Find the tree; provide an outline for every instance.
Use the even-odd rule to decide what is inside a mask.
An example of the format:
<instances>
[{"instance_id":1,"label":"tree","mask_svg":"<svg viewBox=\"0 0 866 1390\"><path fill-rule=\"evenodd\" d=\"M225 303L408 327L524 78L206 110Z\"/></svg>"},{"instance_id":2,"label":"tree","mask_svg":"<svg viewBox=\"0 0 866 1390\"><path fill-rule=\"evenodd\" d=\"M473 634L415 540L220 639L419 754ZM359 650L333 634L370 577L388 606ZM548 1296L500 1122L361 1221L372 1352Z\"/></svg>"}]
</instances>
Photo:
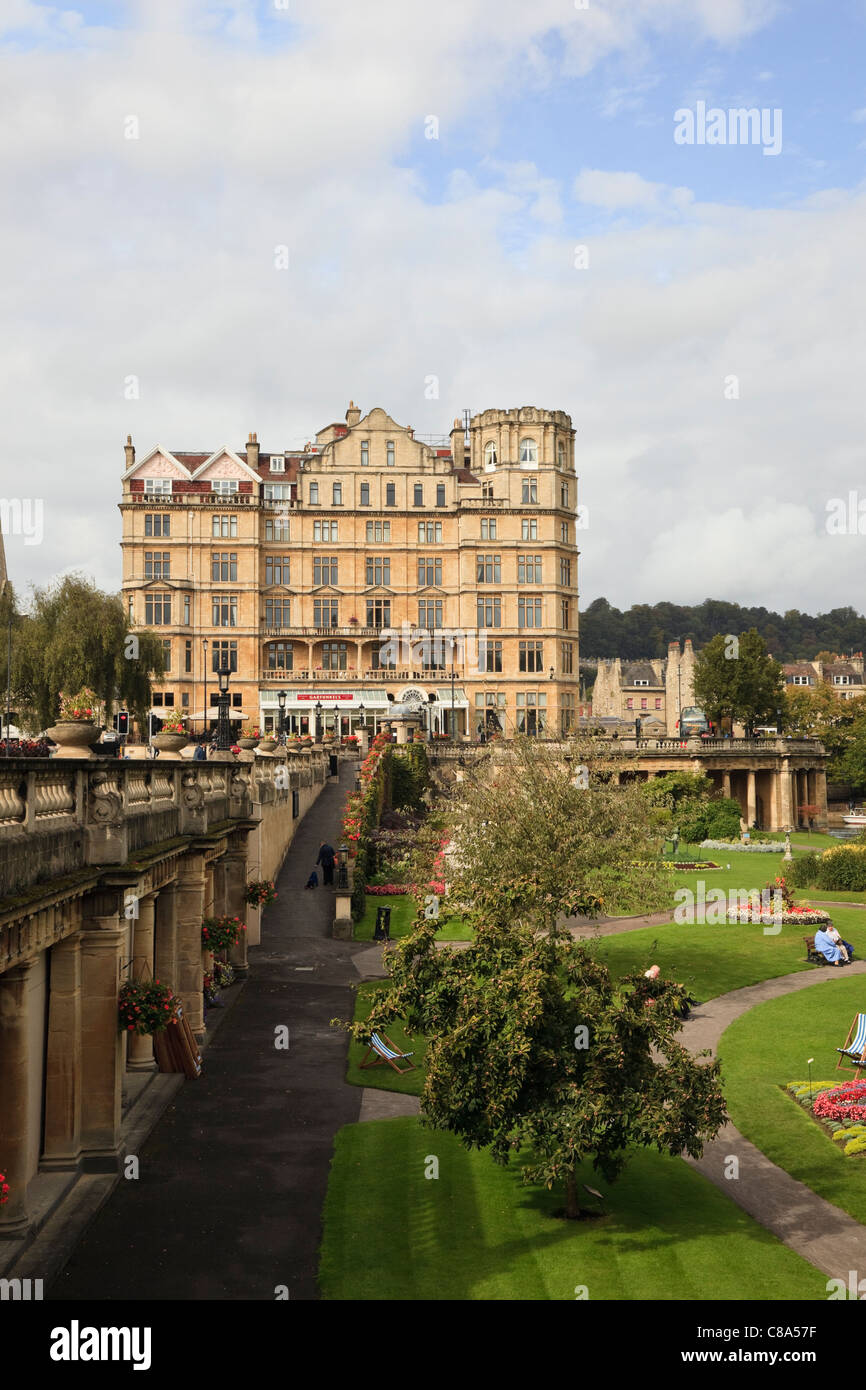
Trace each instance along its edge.
<instances>
[{"instance_id":1,"label":"tree","mask_svg":"<svg viewBox=\"0 0 866 1390\"><path fill-rule=\"evenodd\" d=\"M108 717L118 698L133 711L141 726L150 707L151 673L159 677L166 671L161 639L151 631L131 632L124 607L119 596L106 594L81 575L69 575L47 587L34 589L31 607L17 628L13 653L13 685L20 714L33 731L40 731L54 723L59 713L59 692L73 693L86 686L96 691Z\"/></svg>"},{"instance_id":2,"label":"tree","mask_svg":"<svg viewBox=\"0 0 866 1390\"><path fill-rule=\"evenodd\" d=\"M704 1066L676 1041L686 991L678 985L633 974L616 981L588 947L565 936L546 941L527 923L477 923L475 941L464 951L436 949L436 923L421 919L413 934L389 953L390 989L365 1023L353 1027L359 1040L400 1017L410 1033L421 1032L428 1038L422 1108L425 1124L454 1133L467 1148L489 1148L494 1161L506 1164L510 1155L527 1146L524 1181L565 1184L566 1216L579 1215L577 1169L588 1158L609 1182L621 1171L629 1149L654 1146L661 1152L700 1156L705 1141L716 1133L726 1118L717 1063Z\"/></svg>"},{"instance_id":3,"label":"tree","mask_svg":"<svg viewBox=\"0 0 866 1390\"><path fill-rule=\"evenodd\" d=\"M723 720L740 721L750 730L763 721L775 722L777 708L781 706L784 693L784 683L780 663L768 656L765 643L754 627L735 639L730 635L716 634L696 658L694 680L695 699L710 720L720 727Z\"/></svg>"},{"instance_id":4,"label":"tree","mask_svg":"<svg viewBox=\"0 0 866 1390\"><path fill-rule=\"evenodd\" d=\"M790 686L786 687L783 711L783 725L785 732L801 737L822 738L830 729L849 723L853 716L849 702L845 701L829 686L822 682L813 687L801 686Z\"/></svg>"}]
</instances>

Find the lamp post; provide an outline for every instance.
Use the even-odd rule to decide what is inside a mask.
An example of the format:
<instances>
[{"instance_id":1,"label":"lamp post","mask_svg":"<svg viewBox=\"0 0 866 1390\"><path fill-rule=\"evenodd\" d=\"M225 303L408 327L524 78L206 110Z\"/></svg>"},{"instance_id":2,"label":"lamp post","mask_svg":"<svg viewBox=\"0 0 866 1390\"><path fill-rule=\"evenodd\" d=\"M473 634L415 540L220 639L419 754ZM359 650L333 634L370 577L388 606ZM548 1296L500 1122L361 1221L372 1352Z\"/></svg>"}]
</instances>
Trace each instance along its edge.
<instances>
[{"instance_id":1,"label":"lamp post","mask_svg":"<svg viewBox=\"0 0 866 1390\"><path fill-rule=\"evenodd\" d=\"M365 708L363 701L359 702L357 713L360 723L363 727L365 720Z\"/></svg>"},{"instance_id":2,"label":"lamp post","mask_svg":"<svg viewBox=\"0 0 866 1390\"><path fill-rule=\"evenodd\" d=\"M206 736L208 731L207 726L207 716L208 712L207 699L207 656L209 643L207 638L202 638L203 652L203 731Z\"/></svg>"},{"instance_id":3,"label":"lamp post","mask_svg":"<svg viewBox=\"0 0 866 1390\"><path fill-rule=\"evenodd\" d=\"M284 745L286 741L285 724L285 709L287 697L287 693L284 689L277 692L277 698L279 710L279 718L278 741L279 745Z\"/></svg>"},{"instance_id":4,"label":"lamp post","mask_svg":"<svg viewBox=\"0 0 866 1390\"><path fill-rule=\"evenodd\" d=\"M232 741L229 717L229 667L223 664L218 671L219 698L218 709L217 734L217 751L226 752L231 749Z\"/></svg>"},{"instance_id":5,"label":"lamp post","mask_svg":"<svg viewBox=\"0 0 866 1390\"><path fill-rule=\"evenodd\" d=\"M315 725L315 743L321 742L322 735L321 728L321 716L323 708L322 702L317 700L314 705Z\"/></svg>"},{"instance_id":6,"label":"lamp post","mask_svg":"<svg viewBox=\"0 0 866 1390\"><path fill-rule=\"evenodd\" d=\"M455 673L453 655L453 641L452 644L452 656L450 682L451 684L451 726L450 730L451 738L454 739L456 734L455 719Z\"/></svg>"},{"instance_id":7,"label":"lamp post","mask_svg":"<svg viewBox=\"0 0 866 1390\"><path fill-rule=\"evenodd\" d=\"M680 740L681 742L683 738L682 711L681 692L681 663L678 657L677 677L678 699L678 719L677 724Z\"/></svg>"}]
</instances>

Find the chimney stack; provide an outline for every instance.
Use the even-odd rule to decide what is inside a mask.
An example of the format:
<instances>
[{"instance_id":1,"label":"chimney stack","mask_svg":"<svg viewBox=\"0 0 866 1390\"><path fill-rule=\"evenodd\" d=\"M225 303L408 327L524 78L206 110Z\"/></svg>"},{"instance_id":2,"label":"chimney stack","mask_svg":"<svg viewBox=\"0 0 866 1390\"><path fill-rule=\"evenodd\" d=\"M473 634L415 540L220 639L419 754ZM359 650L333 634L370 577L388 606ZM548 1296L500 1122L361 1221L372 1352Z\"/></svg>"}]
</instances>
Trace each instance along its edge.
<instances>
[{"instance_id":1,"label":"chimney stack","mask_svg":"<svg viewBox=\"0 0 866 1390\"><path fill-rule=\"evenodd\" d=\"M246 448L246 463L252 468L257 470L259 463L259 446L256 433L250 433Z\"/></svg>"},{"instance_id":2,"label":"chimney stack","mask_svg":"<svg viewBox=\"0 0 866 1390\"><path fill-rule=\"evenodd\" d=\"M360 408L356 407L353 400L350 400L349 408L346 412L345 418L350 429L359 423L361 416L361 412Z\"/></svg>"},{"instance_id":3,"label":"chimney stack","mask_svg":"<svg viewBox=\"0 0 866 1390\"><path fill-rule=\"evenodd\" d=\"M450 437L453 466L454 470L461 469L465 466L465 445L463 424L459 418L455 418Z\"/></svg>"},{"instance_id":4,"label":"chimney stack","mask_svg":"<svg viewBox=\"0 0 866 1390\"><path fill-rule=\"evenodd\" d=\"M124 447L125 455L125 470L129 469L134 465L135 459L135 449L132 442L132 436L128 434L126 444Z\"/></svg>"}]
</instances>

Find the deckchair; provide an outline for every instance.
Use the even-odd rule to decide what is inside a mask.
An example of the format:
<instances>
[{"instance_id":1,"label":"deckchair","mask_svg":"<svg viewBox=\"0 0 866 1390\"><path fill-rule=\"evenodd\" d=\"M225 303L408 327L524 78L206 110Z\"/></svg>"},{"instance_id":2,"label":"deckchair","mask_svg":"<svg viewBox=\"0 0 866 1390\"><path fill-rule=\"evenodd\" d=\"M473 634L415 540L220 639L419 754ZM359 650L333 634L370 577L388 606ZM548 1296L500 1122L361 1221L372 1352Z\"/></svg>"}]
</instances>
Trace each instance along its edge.
<instances>
[{"instance_id":1,"label":"deckchair","mask_svg":"<svg viewBox=\"0 0 866 1390\"><path fill-rule=\"evenodd\" d=\"M373 1033L368 1051L360 1064L360 1068L370 1068L385 1063L389 1065L400 1075L417 1068L408 1060L414 1053L405 1053L398 1050L387 1036ZM405 1068L396 1064L405 1060L408 1064ZM368 1061L371 1053L375 1054L372 1060Z\"/></svg>"},{"instance_id":2,"label":"deckchair","mask_svg":"<svg viewBox=\"0 0 866 1390\"><path fill-rule=\"evenodd\" d=\"M835 1049L841 1054L837 1062L837 1069L853 1071L856 1075L857 1067L866 1066L866 1013L859 1013L855 1017L850 1028L844 1047Z\"/></svg>"}]
</instances>

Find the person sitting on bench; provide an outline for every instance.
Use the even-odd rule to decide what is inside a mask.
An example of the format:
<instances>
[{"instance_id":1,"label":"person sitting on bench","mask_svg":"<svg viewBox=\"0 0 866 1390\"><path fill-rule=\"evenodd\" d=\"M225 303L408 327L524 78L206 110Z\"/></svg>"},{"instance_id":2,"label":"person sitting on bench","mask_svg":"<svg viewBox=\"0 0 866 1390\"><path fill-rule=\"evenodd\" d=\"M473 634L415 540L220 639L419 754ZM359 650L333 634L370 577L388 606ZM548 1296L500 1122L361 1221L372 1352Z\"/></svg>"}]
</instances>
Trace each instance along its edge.
<instances>
[{"instance_id":1,"label":"person sitting on bench","mask_svg":"<svg viewBox=\"0 0 866 1390\"><path fill-rule=\"evenodd\" d=\"M847 946L835 932L836 942L830 934L834 929L829 926L818 929L815 934L815 950L826 958L829 963L836 966L841 966L849 961L849 951Z\"/></svg>"}]
</instances>

